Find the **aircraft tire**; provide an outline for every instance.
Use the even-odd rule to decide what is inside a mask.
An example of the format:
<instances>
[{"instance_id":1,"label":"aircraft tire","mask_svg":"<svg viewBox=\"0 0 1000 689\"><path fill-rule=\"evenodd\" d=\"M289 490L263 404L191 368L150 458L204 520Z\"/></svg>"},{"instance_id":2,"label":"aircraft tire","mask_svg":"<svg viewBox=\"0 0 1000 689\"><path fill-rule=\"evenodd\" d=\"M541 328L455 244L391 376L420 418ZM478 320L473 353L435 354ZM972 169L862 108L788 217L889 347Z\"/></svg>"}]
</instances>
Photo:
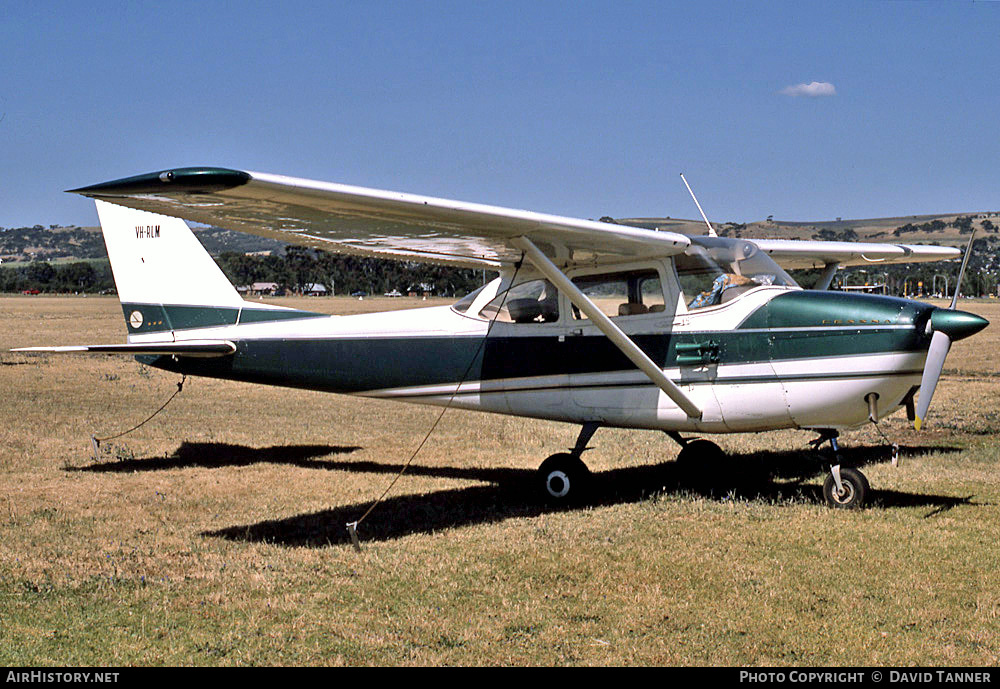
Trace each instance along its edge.
<instances>
[{"instance_id":1,"label":"aircraft tire","mask_svg":"<svg viewBox=\"0 0 1000 689\"><path fill-rule=\"evenodd\" d=\"M708 440L699 438L689 441L681 450L676 461L683 466L692 468L703 466L715 467L727 460L728 456L718 445Z\"/></svg>"},{"instance_id":2,"label":"aircraft tire","mask_svg":"<svg viewBox=\"0 0 1000 689\"><path fill-rule=\"evenodd\" d=\"M839 509L860 509L866 502L871 491L870 485L863 473L856 469L849 467L841 467L840 474L844 492L838 493L834 479L832 475L828 475L823 486L823 495L828 506Z\"/></svg>"},{"instance_id":3,"label":"aircraft tire","mask_svg":"<svg viewBox=\"0 0 1000 689\"><path fill-rule=\"evenodd\" d=\"M689 441L681 450L676 459L677 466L681 479L687 483L699 489L709 489L726 477L731 463L730 458L720 447L711 441L699 438Z\"/></svg>"},{"instance_id":4,"label":"aircraft tire","mask_svg":"<svg viewBox=\"0 0 1000 689\"><path fill-rule=\"evenodd\" d=\"M547 458L538 468L539 486L542 498L548 503L557 505L578 503L583 500L590 494L591 473L585 464L580 458L568 453L558 453Z\"/></svg>"}]
</instances>

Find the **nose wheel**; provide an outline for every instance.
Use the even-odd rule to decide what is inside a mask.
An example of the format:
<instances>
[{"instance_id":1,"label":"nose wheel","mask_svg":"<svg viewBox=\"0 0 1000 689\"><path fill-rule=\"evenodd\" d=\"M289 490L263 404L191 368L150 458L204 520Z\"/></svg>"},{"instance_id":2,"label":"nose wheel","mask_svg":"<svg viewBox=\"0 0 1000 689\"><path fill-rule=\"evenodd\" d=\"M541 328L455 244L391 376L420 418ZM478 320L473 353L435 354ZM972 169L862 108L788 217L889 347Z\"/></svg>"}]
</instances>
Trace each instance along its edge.
<instances>
[{"instance_id":1,"label":"nose wheel","mask_svg":"<svg viewBox=\"0 0 1000 689\"><path fill-rule=\"evenodd\" d=\"M871 489L867 479L862 472L854 468L834 466L824 482L823 489L824 498L828 506L840 509L859 509L866 503Z\"/></svg>"},{"instance_id":2,"label":"nose wheel","mask_svg":"<svg viewBox=\"0 0 1000 689\"><path fill-rule=\"evenodd\" d=\"M818 449L821 444L829 441L833 457L830 466L830 472L824 481L823 490L824 499L829 507L840 509L859 509L865 505L871 492L871 487L866 477L860 470L850 467L841 467L840 462L839 445L837 441L838 433L833 430L823 430L820 437L810 443Z\"/></svg>"}]
</instances>

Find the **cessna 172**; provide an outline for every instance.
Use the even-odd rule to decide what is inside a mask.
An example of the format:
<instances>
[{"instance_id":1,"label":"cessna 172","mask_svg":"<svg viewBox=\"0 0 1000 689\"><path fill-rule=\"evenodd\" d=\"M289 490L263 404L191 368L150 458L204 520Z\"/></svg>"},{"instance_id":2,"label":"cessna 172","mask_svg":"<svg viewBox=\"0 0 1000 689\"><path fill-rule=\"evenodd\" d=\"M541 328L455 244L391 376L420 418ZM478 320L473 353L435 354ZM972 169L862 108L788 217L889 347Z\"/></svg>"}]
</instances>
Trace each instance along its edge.
<instances>
[{"instance_id":1,"label":"cessna 172","mask_svg":"<svg viewBox=\"0 0 1000 689\"><path fill-rule=\"evenodd\" d=\"M28 348L22 351L125 352L154 367L190 374L563 421L582 425L576 447L543 461L538 486L555 503L580 496L589 473L580 456L599 426L661 430L681 445L680 462L709 462L723 456L717 444L681 435L752 432L786 428L814 429L836 450L837 432L907 408L918 428L925 417L951 342L974 334L989 324L977 315L903 299L826 291L839 266L950 259L961 253L950 247L810 241L744 240L707 235L695 236L274 175L217 168L183 168L122 179L73 190L95 199L128 331L128 344ZM351 316L334 316L244 301L187 227L185 219L337 252L495 269L501 276L450 306ZM829 505L860 507L871 490L862 473L833 461L823 490ZM800 289L784 268L824 268L819 291Z\"/></svg>"}]
</instances>

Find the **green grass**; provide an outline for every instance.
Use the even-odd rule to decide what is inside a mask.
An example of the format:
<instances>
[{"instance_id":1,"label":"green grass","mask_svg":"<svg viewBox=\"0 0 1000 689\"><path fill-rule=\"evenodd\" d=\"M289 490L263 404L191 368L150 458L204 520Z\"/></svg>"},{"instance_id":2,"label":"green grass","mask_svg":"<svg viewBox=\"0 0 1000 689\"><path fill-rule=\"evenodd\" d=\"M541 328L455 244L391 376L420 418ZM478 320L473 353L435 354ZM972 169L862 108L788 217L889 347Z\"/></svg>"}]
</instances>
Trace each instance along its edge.
<instances>
[{"instance_id":1,"label":"green grass","mask_svg":"<svg viewBox=\"0 0 1000 689\"><path fill-rule=\"evenodd\" d=\"M6 352L10 346L119 341L125 330L115 298L0 297L0 658L5 665L606 665L995 665L1000 659L1000 523L995 369L996 326L955 345L925 433L914 433L900 416L883 423L886 432L905 447L903 466L891 468L870 429L845 434L844 445L861 461L877 493L875 506L857 513L828 510L817 496L822 476L799 457L811 435L803 432L724 436L715 440L756 469L759 481L728 494L703 494L678 482L671 463L677 449L659 433L601 429L584 458L601 481L595 501L575 509L550 510L527 495L525 484L543 457L574 444L576 429L568 425L457 411L448 412L432 440L384 503L360 526L363 552L354 552L345 529L386 487L438 413L431 408L193 378L164 413L132 435L108 443L100 462L90 456L89 436L125 429L155 410L173 392L176 377L120 357L30 357ZM428 305L418 300L286 300L279 303L336 311ZM965 305L995 320L1000 307Z\"/></svg>"}]
</instances>

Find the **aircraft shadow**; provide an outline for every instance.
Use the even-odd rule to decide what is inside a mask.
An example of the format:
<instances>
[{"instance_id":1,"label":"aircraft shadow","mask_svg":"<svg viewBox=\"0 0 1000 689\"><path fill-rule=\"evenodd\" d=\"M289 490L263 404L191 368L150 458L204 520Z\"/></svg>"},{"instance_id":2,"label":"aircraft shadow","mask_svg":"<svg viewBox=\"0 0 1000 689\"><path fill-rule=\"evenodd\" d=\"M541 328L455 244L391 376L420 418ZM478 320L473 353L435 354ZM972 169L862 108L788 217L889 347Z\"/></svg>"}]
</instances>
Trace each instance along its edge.
<instances>
[{"instance_id":1,"label":"aircraft shadow","mask_svg":"<svg viewBox=\"0 0 1000 689\"><path fill-rule=\"evenodd\" d=\"M535 494L535 471L526 469L488 469L411 465L406 474L483 481L491 483L424 494L394 496L383 501L358 529L363 542L387 541L417 533L430 533L446 529L484 524L560 511L638 502L668 495L700 495L714 500L753 499L777 503L798 502L823 503L822 487L804 482L826 472L826 467L815 461L804 462L800 452L773 452L738 456L739 463L746 466L723 485L711 485L683 473L675 462L598 472L594 476L594 495L590 500L570 507L548 505ZM372 503L366 502L285 518L203 532L204 536L293 547L321 547L351 543L346 525L362 516ZM875 490L874 507L889 508L924 506L933 508L926 518L963 504L973 504L971 498ZM887 449L883 457L879 448L844 449L841 453L843 464L857 466L890 460ZM337 471L397 474L401 465L346 461L333 463ZM905 457L934 452L960 452L961 448L905 448Z\"/></svg>"},{"instance_id":2,"label":"aircraft shadow","mask_svg":"<svg viewBox=\"0 0 1000 689\"><path fill-rule=\"evenodd\" d=\"M239 467L263 463L282 464L301 467L332 470L341 468L341 462L316 459L333 454L347 454L360 450L360 446L298 445L283 445L259 448L223 443L197 443L183 442L172 455L165 457L141 458L127 458L111 461L102 461L79 467L67 467L66 471L80 471L100 473L129 473L145 471L158 471L192 467L207 468Z\"/></svg>"}]
</instances>

